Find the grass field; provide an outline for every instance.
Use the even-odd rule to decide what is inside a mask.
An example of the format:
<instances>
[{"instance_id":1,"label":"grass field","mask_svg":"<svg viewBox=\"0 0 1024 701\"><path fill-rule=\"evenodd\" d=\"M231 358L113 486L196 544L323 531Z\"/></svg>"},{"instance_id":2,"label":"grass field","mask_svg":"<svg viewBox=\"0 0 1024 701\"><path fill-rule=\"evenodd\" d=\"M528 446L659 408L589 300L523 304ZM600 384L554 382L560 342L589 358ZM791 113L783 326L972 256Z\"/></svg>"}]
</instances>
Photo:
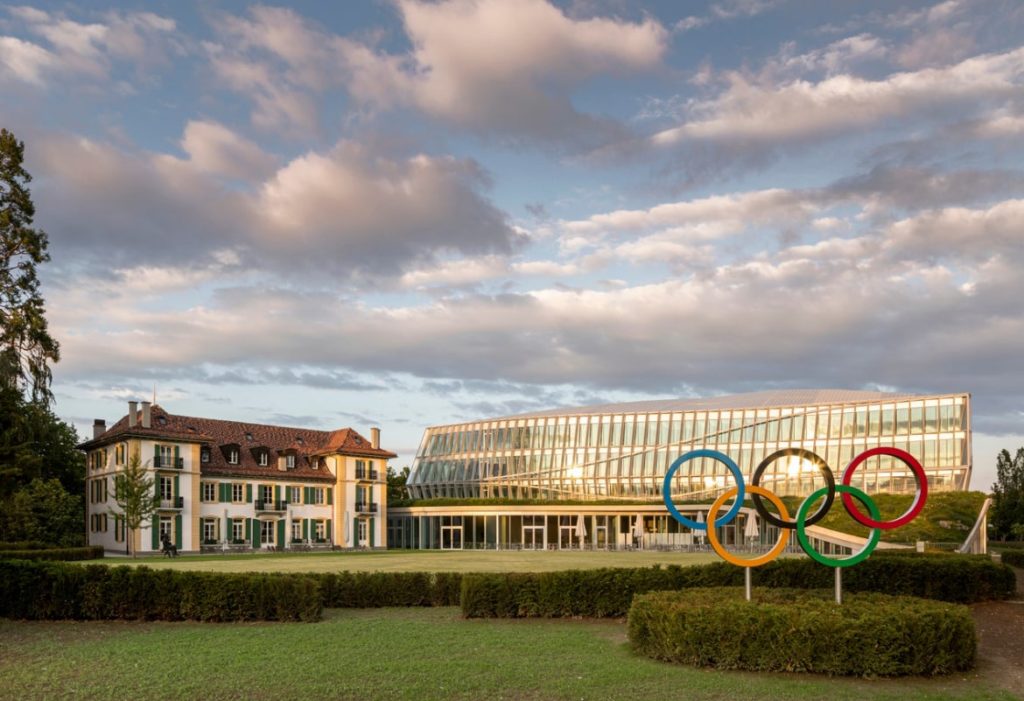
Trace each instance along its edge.
<instances>
[{"instance_id":1,"label":"grass field","mask_svg":"<svg viewBox=\"0 0 1024 701\"><path fill-rule=\"evenodd\" d=\"M549 571L606 567L640 567L669 564L690 565L718 561L718 557L712 553L653 552L647 551L597 552L589 551L381 551L377 552L351 552L181 556L176 559L157 557L132 559L122 558L107 558L106 564L142 564L155 568L228 572L312 572L357 571L421 571L484 572Z\"/></svg>"},{"instance_id":2,"label":"grass field","mask_svg":"<svg viewBox=\"0 0 1024 701\"><path fill-rule=\"evenodd\" d=\"M318 624L230 624L82 622L0 622L0 698L37 699L300 699L598 699L604 701L629 698L668 699L827 699L831 701L870 699L1015 699L975 673L935 679L863 680L800 675L717 672L661 663L635 656L625 642L625 625L622 621L534 620L462 620L456 608L424 609L330 610Z\"/></svg>"}]
</instances>

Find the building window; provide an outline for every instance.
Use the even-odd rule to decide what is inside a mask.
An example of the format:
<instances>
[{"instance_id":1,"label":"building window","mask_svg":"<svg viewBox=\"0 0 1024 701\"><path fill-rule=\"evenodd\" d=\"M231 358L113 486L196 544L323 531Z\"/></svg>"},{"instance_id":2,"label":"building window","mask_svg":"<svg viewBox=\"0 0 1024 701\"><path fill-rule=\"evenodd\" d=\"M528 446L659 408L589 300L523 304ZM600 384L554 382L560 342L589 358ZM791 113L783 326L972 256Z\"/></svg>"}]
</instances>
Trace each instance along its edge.
<instances>
[{"instance_id":1,"label":"building window","mask_svg":"<svg viewBox=\"0 0 1024 701\"><path fill-rule=\"evenodd\" d=\"M325 491L323 487L319 488L312 488L312 496L313 498L312 503L317 505L321 505L325 503Z\"/></svg>"},{"instance_id":2,"label":"building window","mask_svg":"<svg viewBox=\"0 0 1024 701\"><path fill-rule=\"evenodd\" d=\"M173 454L172 447L167 445L155 445L155 463L154 467L174 467L173 462Z\"/></svg>"},{"instance_id":3,"label":"building window","mask_svg":"<svg viewBox=\"0 0 1024 701\"><path fill-rule=\"evenodd\" d=\"M208 482L202 482L202 502L213 502L217 500L216 487L217 487L216 483Z\"/></svg>"},{"instance_id":4,"label":"building window","mask_svg":"<svg viewBox=\"0 0 1024 701\"><path fill-rule=\"evenodd\" d=\"M260 485L260 497L262 501L268 504L272 504L274 500L274 493L273 486L269 485Z\"/></svg>"},{"instance_id":5,"label":"building window","mask_svg":"<svg viewBox=\"0 0 1024 701\"><path fill-rule=\"evenodd\" d=\"M165 534L173 542L175 541L173 532L172 521L170 517L161 517L159 524L159 533L161 541Z\"/></svg>"},{"instance_id":6,"label":"building window","mask_svg":"<svg viewBox=\"0 0 1024 701\"><path fill-rule=\"evenodd\" d=\"M200 452L201 464L208 464L210 461L211 453L209 447L202 447Z\"/></svg>"},{"instance_id":7,"label":"building window","mask_svg":"<svg viewBox=\"0 0 1024 701\"><path fill-rule=\"evenodd\" d=\"M324 520L318 520L314 522L314 527L315 537L317 541L323 542L326 538L326 526Z\"/></svg>"},{"instance_id":8,"label":"building window","mask_svg":"<svg viewBox=\"0 0 1024 701\"><path fill-rule=\"evenodd\" d=\"M167 477L160 477L160 496L162 500L171 500L173 497L173 483L171 478Z\"/></svg>"},{"instance_id":9,"label":"building window","mask_svg":"<svg viewBox=\"0 0 1024 701\"><path fill-rule=\"evenodd\" d=\"M228 462L233 465L237 465L239 461L239 453L237 449L233 448L229 450L228 457Z\"/></svg>"},{"instance_id":10,"label":"building window","mask_svg":"<svg viewBox=\"0 0 1024 701\"><path fill-rule=\"evenodd\" d=\"M261 521L261 543L266 546L275 546L275 522L271 521Z\"/></svg>"},{"instance_id":11,"label":"building window","mask_svg":"<svg viewBox=\"0 0 1024 701\"><path fill-rule=\"evenodd\" d=\"M258 464L261 466L268 466L268 451L260 451L258 454Z\"/></svg>"},{"instance_id":12,"label":"building window","mask_svg":"<svg viewBox=\"0 0 1024 701\"><path fill-rule=\"evenodd\" d=\"M302 519L292 519L291 530L292 538L293 542L300 542L302 539Z\"/></svg>"},{"instance_id":13,"label":"building window","mask_svg":"<svg viewBox=\"0 0 1024 701\"><path fill-rule=\"evenodd\" d=\"M114 530L114 536L115 542L123 542L125 538L125 531L124 524L123 520L119 517L115 517Z\"/></svg>"},{"instance_id":14,"label":"building window","mask_svg":"<svg viewBox=\"0 0 1024 701\"><path fill-rule=\"evenodd\" d=\"M244 501L244 497L243 484L239 483L234 483L231 485L232 489L232 501L236 503L240 503Z\"/></svg>"},{"instance_id":15,"label":"building window","mask_svg":"<svg viewBox=\"0 0 1024 701\"><path fill-rule=\"evenodd\" d=\"M302 491L301 487L297 486L293 486L289 488L290 495L289 502L293 504L302 504Z\"/></svg>"},{"instance_id":16,"label":"building window","mask_svg":"<svg viewBox=\"0 0 1024 701\"><path fill-rule=\"evenodd\" d=\"M288 454L286 457L286 465L287 469L295 469L295 454Z\"/></svg>"},{"instance_id":17,"label":"building window","mask_svg":"<svg viewBox=\"0 0 1024 701\"><path fill-rule=\"evenodd\" d=\"M232 519L232 540L236 542L242 542L244 539L244 523L243 519Z\"/></svg>"},{"instance_id":18,"label":"building window","mask_svg":"<svg viewBox=\"0 0 1024 701\"><path fill-rule=\"evenodd\" d=\"M203 536L204 544L213 544L217 542L218 538L218 532L217 534L219 519L214 518L207 518L203 520Z\"/></svg>"}]
</instances>

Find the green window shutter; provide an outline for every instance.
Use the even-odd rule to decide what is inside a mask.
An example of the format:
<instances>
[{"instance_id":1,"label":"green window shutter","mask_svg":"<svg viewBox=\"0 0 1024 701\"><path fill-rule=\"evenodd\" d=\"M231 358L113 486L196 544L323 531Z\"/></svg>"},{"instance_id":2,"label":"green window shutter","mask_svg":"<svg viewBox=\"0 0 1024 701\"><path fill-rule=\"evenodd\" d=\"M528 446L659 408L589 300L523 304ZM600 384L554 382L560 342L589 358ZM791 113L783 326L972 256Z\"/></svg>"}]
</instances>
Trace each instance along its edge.
<instances>
[{"instance_id":1,"label":"green window shutter","mask_svg":"<svg viewBox=\"0 0 1024 701\"><path fill-rule=\"evenodd\" d=\"M375 546L374 528L375 519L371 517L369 520L369 544L372 549Z\"/></svg>"},{"instance_id":2,"label":"green window shutter","mask_svg":"<svg viewBox=\"0 0 1024 701\"><path fill-rule=\"evenodd\" d=\"M328 519L326 523L326 530L325 537L328 542L332 542L333 537L332 530L332 520Z\"/></svg>"},{"instance_id":3,"label":"green window shutter","mask_svg":"<svg viewBox=\"0 0 1024 701\"><path fill-rule=\"evenodd\" d=\"M280 501L281 499L281 489L280 485L275 485L274 488L274 497L275 501Z\"/></svg>"},{"instance_id":4,"label":"green window shutter","mask_svg":"<svg viewBox=\"0 0 1024 701\"><path fill-rule=\"evenodd\" d=\"M180 477L175 474L173 484L173 495L175 499L180 495Z\"/></svg>"},{"instance_id":5,"label":"green window shutter","mask_svg":"<svg viewBox=\"0 0 1024 701\"><path fill-rule=\"evenodd\" d=\"M248 541L251 539L251 533L252 519L246 518L245 521L245 540Z\"/></svg>"},{"instance_id":6,"label":"green window shutter","mask_svg":"<svg viewBox=\"0 0 1024 701\"><path fill-rule=\"evenodd\" d=\"M329 487L326 490L327 505L333 504L333 488Z\"/></svg>"},{"instance_id":7,"label":"green window shutter","mask_svg":"<svg viewBox=\"0 0 1024 701\"><path fill-rule=\"evenodd\" d=\"M285 520L281 518L278 522L277 531L277 545L279 549L283 549L286 545L285 524Z\"/></svg>"},{"instance_id":8,"label":"green window shutter","mask_svg":"<svg viewBox=\"0 0 1024 701\"><path fill-rule=\"evenodd\" d=\"M173 450L174 462L173 467L178 467L178 460L180 456L179 450L179 446L175 445Z\"/></svg>"},{"instance_id":9,"label":"green window shutter","mask_svg":"<svg viewBox=\"0 0 1024 701\"><path fill-rule=\"evenodd\" d=\"M221 537L226 541L231 541L233 537L231 519L225 516L224 523L224 531Z\"/></svg>"},{"instance_id":10,"label":"green window shutter","mask_svg":"<svg viewBox=\"0 0 1024 701\"><path fill-rule=\"evenodd\" d=\"M253 518L252 535L252 544L253 548L259 548L261 545L261 522Z\"/></svg>"},{"instance_id":11,"label":"green window shutter","mask_svg":"<svg viewBox=\"0 0 1024 701\"><path fill-rule=\"evenodd\" d=\"M154 455L153 466L155 467L157 463L157 459L159 455L159 445L154 444Z\"/></svg>"},{"instance_id":12,"label":"green window shutter","mask_svg":"<svg viewBox=\"0 0 1024 701\"><path fill-rule=\"evenodd\" d=\"M309 532L309 519L302 519L302 538L307 541L310 537Z\"/></svg>"},{"instance_id":13,"label":"green window shutter","mask_svg":"<svg viewBox=\"0 0 1024 701\"><path fill-rule=\"evenodd\" d=\"M353 525L351 534L352 544L351 542L352 547L358 547L358 532L358 518L353 518Z\"/></svg>"},{"instance_id":14,"label":"green window shutter","mask_svg":"<svg viewBox=\"0 0 1024 701\"><path fill-rule=\"evenodd\" d=\"M182 546L183 541L182 530L183 526L182 521L182 517L179 513L179 515L175 516L175 546L180 549Z\"/></svg>"},{"instance_id":15,"label":"green window shutter","mask_svg":"<svg viewBox=\"0 0 1024 701\"><path fill-rule=\"evenodd\" d=\"M246 502L253 502L252 489L252 484L246 484Z\"/></svg>"},{"instance_id":16,"label":"green window shutter","mask_svg":"<svg viewBox=\"0 0 1024 701\"><path fill-rule=\"evenodd\" d=\"M160 521L159 516L154 516L152 524L152 548L155 552L160 549L159 529L159 523Z\"/></svg>"},{"instance_id":17,"label":"green window shutter","mask_svg":"<svg viewBox=\"0 0 1024 701\"><path fill-rule=\"evenodd\" d=\"M229 501L228 488L228 484L224 483L219 483L218 487L219 491L219 501L223 503Z\"/></svg>"}]
</instances>

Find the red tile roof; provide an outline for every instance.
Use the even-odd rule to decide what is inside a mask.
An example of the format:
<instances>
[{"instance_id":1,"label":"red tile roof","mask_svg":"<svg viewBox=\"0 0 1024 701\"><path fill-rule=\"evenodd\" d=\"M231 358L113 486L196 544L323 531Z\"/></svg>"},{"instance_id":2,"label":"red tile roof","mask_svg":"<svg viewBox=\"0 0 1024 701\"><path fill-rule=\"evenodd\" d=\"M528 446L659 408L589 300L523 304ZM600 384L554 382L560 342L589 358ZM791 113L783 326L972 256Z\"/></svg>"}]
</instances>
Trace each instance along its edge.
<instances>
[{"instance_id":1,"label":"red tile roof","mask_svg":"<svg viewBox=\"0 0 1024 701\"><path fill-rule=\"evenodd\" d=\"M97 438L79 444L78 449L88 450L130 437L159 439L200 443L210 448L210 461L201 465L201 471L227 475L261 476L272 479L334 479L326 469L314 469L318 456L337 453L354 456L385 459L397 457L395 453L371 446L371 442L350 428L325 431L167 414L158 404L151 407L151 427L142 427L140 410L135 427L129 427L127 414ZM277 457L292 452L296 455L296 467L285 472L277 469ZM239 465L227 463L226 448L235 445L239 447ZM261 448L269 451L268 466L259 465L257 456Z\"/></svg>"}]
</instances>

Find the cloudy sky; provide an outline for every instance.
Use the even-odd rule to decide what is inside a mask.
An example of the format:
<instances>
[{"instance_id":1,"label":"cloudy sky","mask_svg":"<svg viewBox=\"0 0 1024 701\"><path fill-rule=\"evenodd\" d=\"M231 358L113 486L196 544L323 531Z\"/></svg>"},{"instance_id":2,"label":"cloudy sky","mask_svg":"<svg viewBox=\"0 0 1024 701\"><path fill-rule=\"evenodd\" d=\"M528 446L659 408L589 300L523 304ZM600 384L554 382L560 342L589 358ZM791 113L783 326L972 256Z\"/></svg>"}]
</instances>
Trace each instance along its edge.
<instances>
[{"instance_id":1,"label":"cloudy sky","mask_svg":"<svg viewBox=\"0 0 1024 701\"><path fill-rule=\"evenodd\" d=\"M55 371L56 411L87 433L93 417L118 418L127 399L151 396L175 413L323 427L382 425L384 443L408 464L426 425L572 404L749 391L778 387L837 387L919 392L973 392L977 488L989 487L996 448L1024 445L1024 6L1012 0L834 3L791 0L722 0L708 3L514 0L369 0L292 6L162 2L80 7L67 3L0 6L0 122L26 142L38 219L52 240L44 290L64 358Z\"/></svg>"}]
</instances>

